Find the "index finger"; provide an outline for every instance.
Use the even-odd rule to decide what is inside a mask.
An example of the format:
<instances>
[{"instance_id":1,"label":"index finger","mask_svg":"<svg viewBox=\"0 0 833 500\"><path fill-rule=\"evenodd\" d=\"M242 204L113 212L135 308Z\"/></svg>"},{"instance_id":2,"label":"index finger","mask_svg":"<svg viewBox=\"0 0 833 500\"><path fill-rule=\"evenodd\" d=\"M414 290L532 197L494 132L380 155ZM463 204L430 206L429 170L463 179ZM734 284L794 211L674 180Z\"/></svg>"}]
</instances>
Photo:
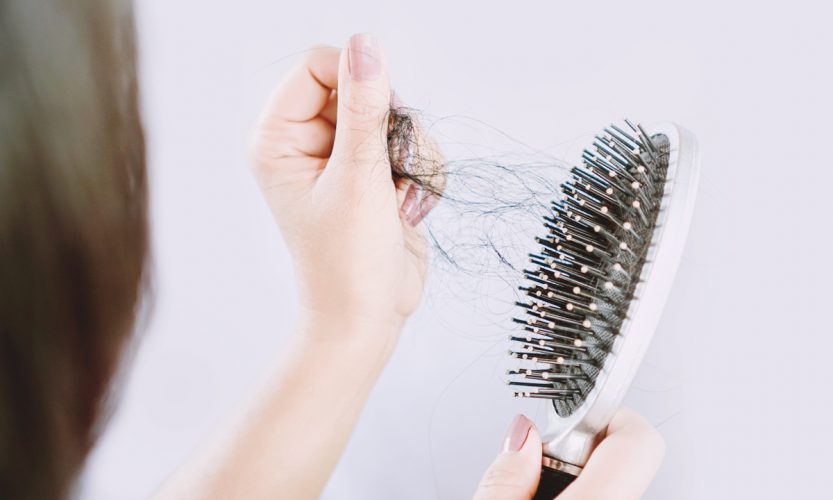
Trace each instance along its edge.
<instances>
[{"instance_id":1,"label":"index finger","mask_svg":"<svg viewBox=\"0 0 833 500\"><path fill-rule=\"evenodd\" d=\"M579 476L562 494L558 496L558 500L575 500L587 498L632 499L641 498L657 471L662 460L665 448L663 439L650 423L632 410L622 409L615 416L608 429L608 433L593 453Z\"/></svg>"},{"instance_id":2,"label":"index finger","mask_svg":"<svg viewBox=\"0 0 833 500\"><path fill-rule=\"evenodd\" d=\"M338 86L338 76L340 49L333 47L314 47L308 51L302 62L296 66L274 92L266 109L268 118L277 118L288 121L297 122L302 122L310 120L318 116L327 105L332 93Z\"/></svg>"}]
</instances>

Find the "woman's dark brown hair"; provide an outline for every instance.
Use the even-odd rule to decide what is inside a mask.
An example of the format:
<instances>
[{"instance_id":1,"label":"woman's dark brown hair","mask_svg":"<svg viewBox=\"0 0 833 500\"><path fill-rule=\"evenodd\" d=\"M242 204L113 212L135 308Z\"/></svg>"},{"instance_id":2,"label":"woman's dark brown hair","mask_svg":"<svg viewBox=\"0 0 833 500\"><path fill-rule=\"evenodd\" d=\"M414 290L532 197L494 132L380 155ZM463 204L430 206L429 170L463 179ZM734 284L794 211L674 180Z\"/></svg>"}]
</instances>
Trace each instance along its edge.
<instances>
[{"instance_id":1,"label":"woman's dark brown hair","mask_svg":"<svg viewBox=\"0 0 833 500\"><path fill-rule=\"evenodd\" d=\"M0 499L53 499L67 496L73 480L94 441L100 410L126 338L130 335L145 285L145 263L148 247L145 154L138 107L132 8L127 0L1 0L0 5Z\"/></svg>"}]
</instances>

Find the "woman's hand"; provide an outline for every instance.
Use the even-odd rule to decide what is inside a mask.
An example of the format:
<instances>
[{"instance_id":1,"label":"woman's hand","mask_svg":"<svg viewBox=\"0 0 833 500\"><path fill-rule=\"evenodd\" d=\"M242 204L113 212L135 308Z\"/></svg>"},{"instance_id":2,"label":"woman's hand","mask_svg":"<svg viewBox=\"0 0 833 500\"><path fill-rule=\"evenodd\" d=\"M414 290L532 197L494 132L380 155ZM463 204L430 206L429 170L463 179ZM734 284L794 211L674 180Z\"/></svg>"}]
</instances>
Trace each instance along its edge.
<instances>
[{"instance_id":1,"label":"woman's hand","mask_svg":"<svg viewBox=\"0 0 833 500\"><path fill-rule=\"evenodd\" d=\"M362 326L352 330L398 332L403 320L413 312L420 299L425 272L425 243L418 224L436 201L414 184L404 183L397 187L393 181L387 147L387 131L391 97L388 75L381 50L372 35L353 35L346 50L328 47L314 48L275 92L258 125L253 150L253 163L256 177L294 258L306 322ZM341 331L325 332L337 336Z\"/></svg>"},{"instance_id":2,"label":"woman's hand","mask_svg":"<svg viewBox=\"0 0 833 500\"><path fill-rule=\"evenodd\" d=\"M624 500L639 499L647 488L657 471L664 455L664 442L660 434L642 417L630 410L622 409L616 414L608 428L607 435L595 450L581 473L571 485L558 496L558 500L587 500L591 499ZM474 496L474 500L530 500L537 489L541 468L542 446L540 437L533 423L520 414L513 421L504 439L500 453L485 474Z\"/></svg>"},{"instance_id":3,"label":"woman's hand","mask_svg":"<svg viewBox=\"0 0 833 500\"><path fill-rule=\"evenodd\" d=\"M286 343L275 372L225 439L193 461L165 487L158 498L173 499L280 498L307 499L317 498L339 458L372 387L395 344L402 322L418 306L425 270L425 251L419 223L436 199L426 195L414 184L395 185L388 158L387 131L391 97L386 68L375 40L365 34L351 37L347 49L315 48L275 92L257 128L253 151L254 170L263 192L291 250L300 281L303 314L299 332ZM437 165L440 159L427 142L424 156ZM405 153L403 163L413 163Z\"/></svg>"}]
</instances>

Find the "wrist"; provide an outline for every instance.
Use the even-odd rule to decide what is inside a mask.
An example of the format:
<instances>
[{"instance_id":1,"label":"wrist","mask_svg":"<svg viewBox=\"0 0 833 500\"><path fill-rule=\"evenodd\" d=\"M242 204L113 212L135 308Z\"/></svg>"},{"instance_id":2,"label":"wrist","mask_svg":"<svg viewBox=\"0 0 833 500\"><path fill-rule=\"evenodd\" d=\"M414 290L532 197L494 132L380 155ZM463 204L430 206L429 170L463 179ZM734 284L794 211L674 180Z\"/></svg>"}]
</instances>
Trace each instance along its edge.
<instances>
[{"instance_id":1,"label":"wrist","mask_svg":"<svg viewBox=\"0 0 833 500\"><path fill-rule=\"evenodd\" d=\"M297 335L301 341L319 346L329 346L344 350L345 354L350 352L363 353L374 356L382 354L389 357L398 340L405 318L395 314L387 315L365 315L354 312L334 311L323 311L310 308L303 308Z\"/></svg>"}]
</instances>

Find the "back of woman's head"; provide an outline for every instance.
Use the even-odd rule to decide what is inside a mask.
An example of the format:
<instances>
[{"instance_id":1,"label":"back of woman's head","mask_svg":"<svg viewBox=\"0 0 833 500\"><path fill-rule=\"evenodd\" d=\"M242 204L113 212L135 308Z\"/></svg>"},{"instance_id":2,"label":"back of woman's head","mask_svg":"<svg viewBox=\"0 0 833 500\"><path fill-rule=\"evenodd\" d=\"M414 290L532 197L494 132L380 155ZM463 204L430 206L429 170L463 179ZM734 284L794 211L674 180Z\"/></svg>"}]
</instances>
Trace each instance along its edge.
<instances>
[{"instance_id":1,"label":"back of woman's head","mask_svg":"<svg viewBox=\"0 0 833 500\"><path fill-rule=\"evenodd\" d=\"M137 101L132 13L128 0L3 0L0 4L0 499L62 498L92 445L99 410L125 338L130 334L144 284L147 244L145 155Z\"/></svg>"}]
</instances>

